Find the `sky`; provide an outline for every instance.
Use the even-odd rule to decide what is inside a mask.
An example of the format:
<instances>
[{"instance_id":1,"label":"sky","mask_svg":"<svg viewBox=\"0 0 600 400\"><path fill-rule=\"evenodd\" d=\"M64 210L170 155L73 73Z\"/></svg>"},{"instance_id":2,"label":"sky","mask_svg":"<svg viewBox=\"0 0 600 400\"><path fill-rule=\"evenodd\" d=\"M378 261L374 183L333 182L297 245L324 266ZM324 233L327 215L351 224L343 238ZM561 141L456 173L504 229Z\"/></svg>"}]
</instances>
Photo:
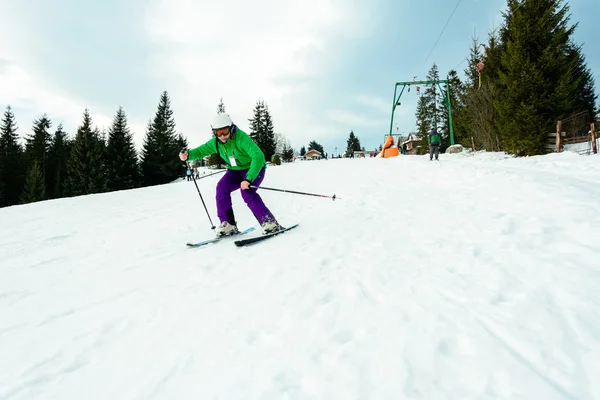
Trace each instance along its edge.
<instances>
[{"instance_id":1,"label":"sky","mask_svg":"<svg viewBox=\"0 0 600 400\"><path fill-rule=\"evenodd\" d=\"M323 145L328 153L344 151L350 130L354 132L367 149L378 148L389 131L394 82L423 79L435 61L443 75L453 68L463 74L473 35L483 38L501 23L506 0L418 0L258 0L250 3L244 0L140 0L89 2L74 0L0 0L0 107L13 106L21 135L30 134L33 120L46 113L53 122L53 130L60 122L70 135L74 135L87 107L98 128L108 128L118 107L122 106L127 114L137 147L141 148L147 122L154 116L160 95L165 90L169 93L178 131L187 137L192 148L210 138L209 123L221 98L235 123L247 131L253 108L258 100L264 100L272 113L276 131L286 137L296 150L314 140ZM579 24L574 36L575 42L581 44L600 91L600 49L595 16L600 15L600 3L596 0L573 0L569 2L573 21ZM415 128L416 96L413 91L404 95L395 115L394 133L406 134Z\"/></svg>"}]
</instances>

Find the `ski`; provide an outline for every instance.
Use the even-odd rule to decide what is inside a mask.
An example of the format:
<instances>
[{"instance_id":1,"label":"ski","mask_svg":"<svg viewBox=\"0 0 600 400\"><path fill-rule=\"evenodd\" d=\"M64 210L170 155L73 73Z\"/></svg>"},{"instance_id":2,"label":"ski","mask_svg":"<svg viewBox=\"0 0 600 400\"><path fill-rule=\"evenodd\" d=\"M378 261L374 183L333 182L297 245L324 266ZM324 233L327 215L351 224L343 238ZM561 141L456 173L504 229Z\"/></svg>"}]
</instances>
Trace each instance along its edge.
<instances>
[{"instance_id":1,"label":"ski","mask_svg":"<svg viewBox=\"0 0 600 400\"><path fill-rule=\"evenodd\" d=\"M213 239L206 240L194 243L187 243L185 244L189 247L200 247L208 244L215 243L221 240L246 234L250 232L254 231L255 227L251 227L232 235L230 235L222 236L213 238Z\"/></svg>"},{"instance_id":2,"label":"ski","mask_svg":"<svg viewBox=\"0 0 600 400\"><path fill-rule=\"evenodd\" d=\"M234 242L237 247L240 247L260 242L273 237L280 234L288 231L298 226L300 224L296 224L286 228L283 228L277 231L272 233L264 234L260 236L253 237L246 239L237 240Z\"/></svg>"}]
</instances>

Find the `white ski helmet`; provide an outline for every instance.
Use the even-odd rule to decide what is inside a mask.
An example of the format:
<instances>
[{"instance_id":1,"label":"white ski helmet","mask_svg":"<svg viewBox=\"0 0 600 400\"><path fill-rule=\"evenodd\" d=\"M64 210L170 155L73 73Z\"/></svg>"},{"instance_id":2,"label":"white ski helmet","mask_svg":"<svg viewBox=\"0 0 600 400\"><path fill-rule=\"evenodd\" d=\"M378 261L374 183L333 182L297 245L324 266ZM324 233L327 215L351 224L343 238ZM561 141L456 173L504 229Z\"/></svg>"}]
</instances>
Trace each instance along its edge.
<instances>
[{"instance_id":1,"label":"white ski helmet","mask_svg":"<svg viewBox=\"0 0 600 400\"><path fill-rule=\"evenodd\" d=\"M224 113L218 113L213 119L211 123L211 127L213 131L227 127L231 127L233 124L233 122L229 115Z\"/></svg>"}]
</instances>

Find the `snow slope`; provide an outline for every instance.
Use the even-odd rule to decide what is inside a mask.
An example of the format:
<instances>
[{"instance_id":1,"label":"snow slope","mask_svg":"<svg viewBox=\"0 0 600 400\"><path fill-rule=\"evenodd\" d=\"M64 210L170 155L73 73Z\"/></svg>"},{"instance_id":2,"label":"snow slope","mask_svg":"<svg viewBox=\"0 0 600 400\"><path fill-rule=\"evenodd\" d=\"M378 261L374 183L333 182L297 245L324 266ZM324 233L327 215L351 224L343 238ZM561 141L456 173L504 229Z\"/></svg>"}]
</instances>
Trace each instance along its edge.
<instances>
[{"instance_id":1,"label":"snow slope","mask_svg":"<svg viewBox=\"0 0 600 400\"><path fill-rule=\"evenodd\" d=\"M197 249L187 249L184 242L211 238L213 233L193 183L183 181L158 187L66 199L0 209L0 400L201 399L600 399L600 157L567 153L516 159L498 153L443 155L437 164L417 155L383 159L321 160L269 168L263 186L340 196L338 200L262 191L263 198L284 226L299 221L299 228L257 245L238 249L229 241ZM214 190L219 175L198 181L215 224ZM241 228L256 224L236 191L233 202Z\"/></svg>"}]
</instances>

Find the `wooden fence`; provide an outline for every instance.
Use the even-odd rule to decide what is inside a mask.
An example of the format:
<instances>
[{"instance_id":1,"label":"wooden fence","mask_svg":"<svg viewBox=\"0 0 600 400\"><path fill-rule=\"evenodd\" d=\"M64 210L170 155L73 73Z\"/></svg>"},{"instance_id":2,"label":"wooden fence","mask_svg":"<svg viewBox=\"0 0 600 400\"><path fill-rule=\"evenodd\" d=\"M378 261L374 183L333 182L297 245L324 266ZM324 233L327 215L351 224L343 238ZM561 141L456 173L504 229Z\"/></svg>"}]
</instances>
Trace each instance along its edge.
<instances>
[{"instance_id":1,"label":"wooden fence","mask_svg":"<svg viewBox=\"0 0 600 400\"><path fill-rule=\"evenodd\" d=\"M597 131L594 123L589 121L589 114L586 112L577 114L557 123L556 132L547 134L547 143L545 147L548 152L561 152L565 150L572 151L582 154L597 154L598 150L597 135Z\"/></svg>"}]
</instances>

